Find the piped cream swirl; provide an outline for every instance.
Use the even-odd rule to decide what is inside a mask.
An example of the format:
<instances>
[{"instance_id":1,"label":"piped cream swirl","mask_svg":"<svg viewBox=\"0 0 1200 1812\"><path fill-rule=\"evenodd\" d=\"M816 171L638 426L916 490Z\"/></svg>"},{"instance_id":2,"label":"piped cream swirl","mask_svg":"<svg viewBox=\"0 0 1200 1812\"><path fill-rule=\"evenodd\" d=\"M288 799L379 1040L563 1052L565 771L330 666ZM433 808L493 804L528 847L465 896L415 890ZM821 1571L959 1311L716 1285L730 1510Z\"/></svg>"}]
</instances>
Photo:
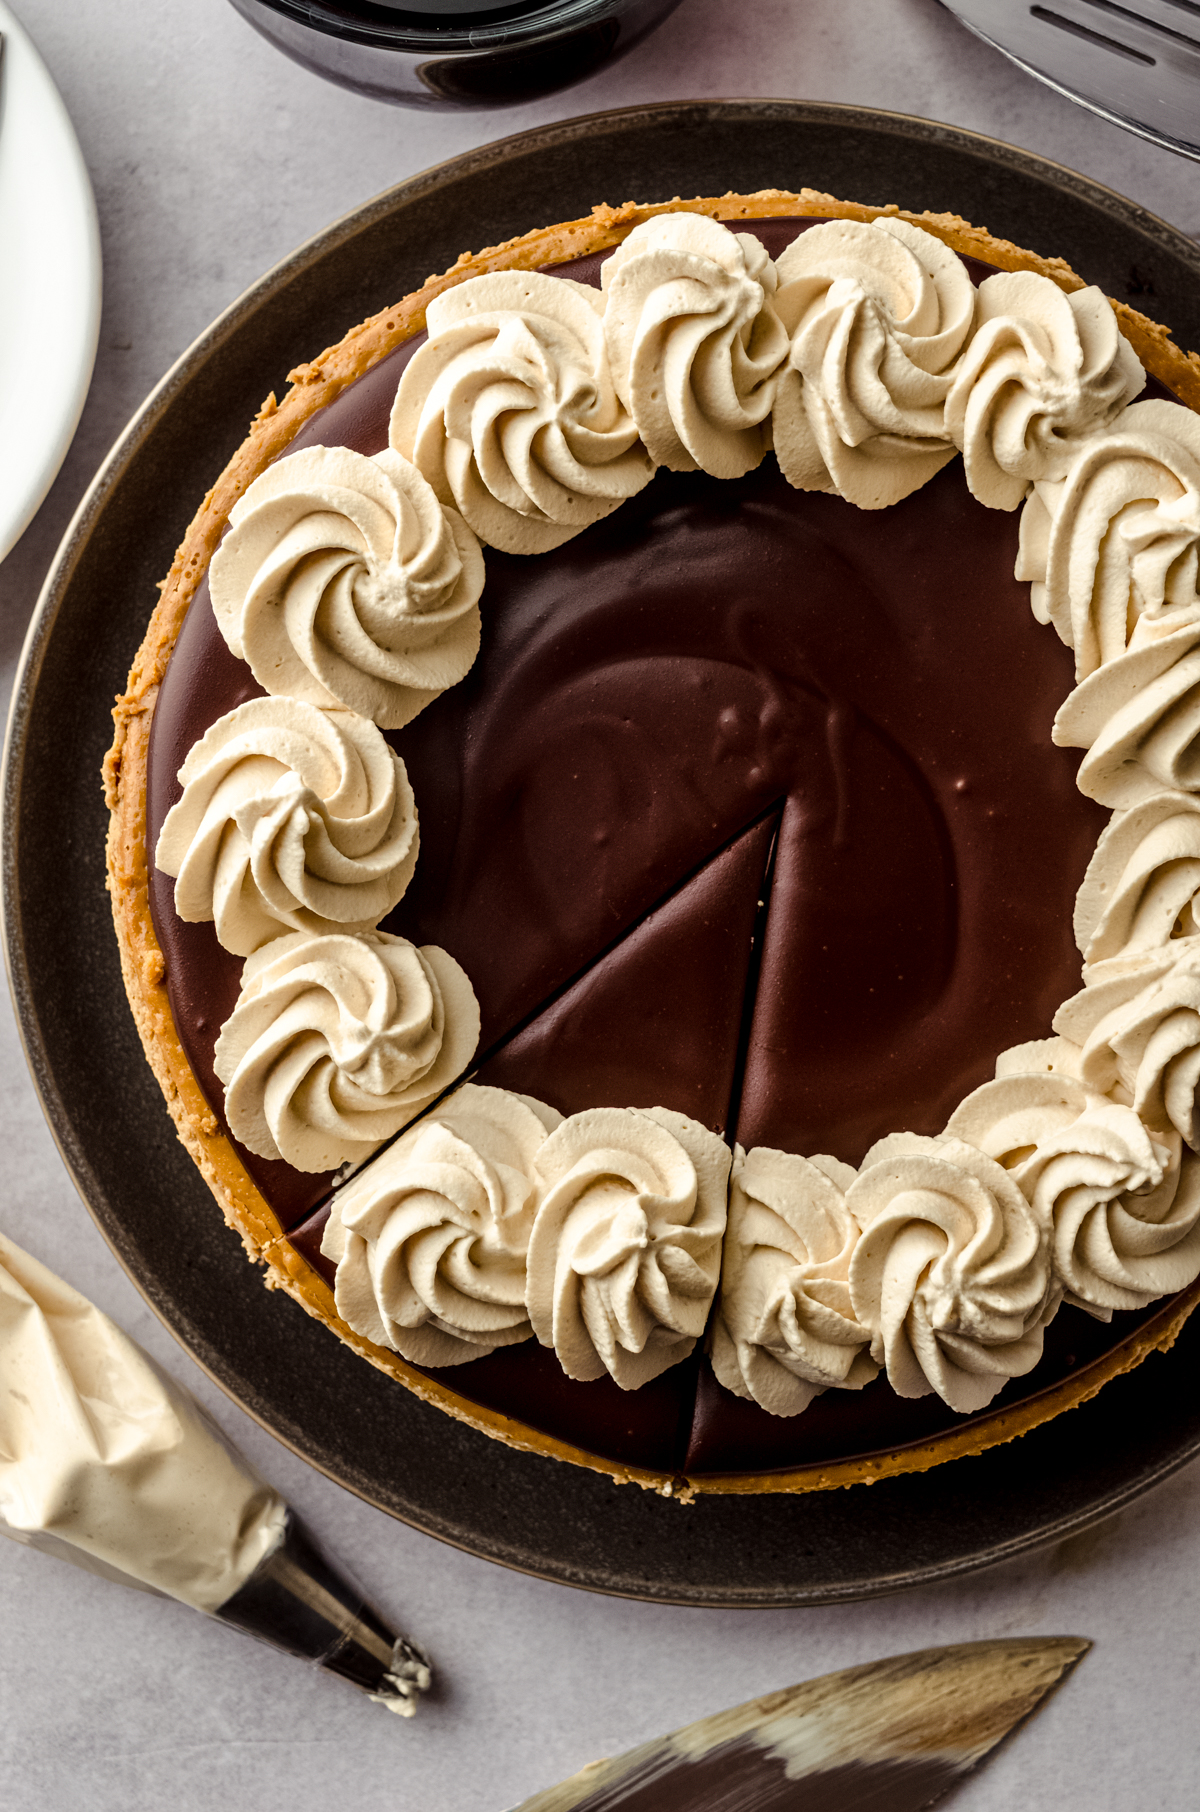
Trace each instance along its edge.
<instances>
[{"instance_id":1,"label":"piped cream swirl","mask_svg":"<svg viewBox=\"0 0 1200 1812\"><path fill-rule=\"evenodd\" d=\"M613 386L605 343L602 297L590 286L536 272L506 271L472 278L437 297L427 310L428 342L416 352L402 375L391 417L390 444L420 467L445 505L454 504L484 543L514 554L537 554L560 545L640 491L652 476L653 464Z\"/></svg>"},{"instance_id":2,"label":"piped cream swirl","mask_svg":"<svg viewBox=\"0 0 1200 1812\"><path fill-rule=\"evenodd\" d=\"M1023 512L1021 554L1016 576L1032 583L1031 602L1040 621L1052 623L1063 641L1075 651L1077 676L1082 679L1123 655L1137 629L1143 637L1166 634L1200 616L1200 417L1184 405L1159 399L1134 404L1120 414L1107 432L1083 443L1063 480L1040 485Z\"/></svg>"},{"instance_id":3,"label":"piped cream swirl","mask_svg":"<svg viewBox=\"0 0 1200 1812\"><path fill-rule=\"evenodd\" d=\"M1052 1227L1053 1270L1069 1301L1106 1321L1115 1309L1140 1309L1161 1295L1187 1287L1200 1271L1200 1161L1182 1152L1178 1132L1152 1133L1132 1108L1097 1095L1085 1085L1059 1076L1025 1073L987 1084L966 1098L946 1130L970 1141L1005 1166L1040 1218Z\"/></svg>"},{"instance_id":4,"label":"piped cream swirl","mask_svg":"<svg viewBox=\"0 0 1200 1812\"><path fill-rule=\"evenodd\" d=\"M1200 799L1175 789L1156 793L1126 811L1115 813L1101 836L1076 900L1074 927L1079 949L1089 965L1126 954L1151 950L1200 933Z\"/></svg>"},{"instance_id":5,"label":"piped cream swirl","mask_svg":"<svg viewBox=\"0 0 1200 1812\"><path fill-rule=\"evenodd\" d=\"M1187 1288L1200 1272L1200 1160L1182 1148L1177 1134L1151 1134L1131 1109L1111 1104L1091 1109L1057 1137L1044 1143L1016 1174L1016 1179L1037 1210L1052 1221L1055 1271L1064 1287L1066 1300L1107 1321L1114 1310L1140 1309L1159 1297Z\"/></svg>"},{"instance_id":6,"label":"piped cream swirl","mask_svg":"<svg viewBox=\"0 0 1200 1812\"><path fill-rule=\"evenodd\" d=\"M335 1297L338 1313L356 1332L422 1366L461 1364L532 1336L525 1304L526 1252L537 1205L534 1165L539 1148L563 1116L544 1104L507 1091L469 1084L459 1088L335 1194L321 1249L337 1263Z\"/></svg>"},{"instance_id":7,"label":"piped cream swirl","mask_svg":"<svg viewBox=\"0 0 1200 1812\"><path fill-rule=\"evenodd\" d=\"M1026 1375L1041 1358L1044 1330L1062 1296L1051 1277L1048 1230L1003 1166L959 1138L897 1134L869 1150L846 1201L863 1232L850 1262L850 1288L855 1314L872 1335L871 1356L886 1367L891 1387L902 1397L921 1397L933 1391L960 1414L981 1410L1011 1377Z\"/></svg>"},{"instance_id":8,"label":"piped cream swirl","mask_svg":"<svg viewBox=\"0 0 1200 1812\"><path fill-rule=\"evenodd\" d=\"M536 1172L543 1193L529 1244L527 1303L533 1329L541 1345L552 1346L567 1376L585 1381L609 1373L624 1390L638 1388L687 1356L703 1332L719 1277L731 1154L721 1140L699 1124L671 1110L594 1108L572 1116L552 1132L536 1156Z\"/></svg>"},{"instance_id":9,"label":"piped cream swirl","mask_svg":"<svg viewBox=\"0 0 1200 1812\"><path fill-rule=\"evenodd\" d=\"M1165 789L1200 792L1200 623L1198 619L1160 636L1142 637L1142 624L1135 630L1129 649L1095 671L1071 692L1056 715L1052 733L1056 745L1086 749L1078 774L1079 790L1106 806L1127 810Z\"/></svg>"},{"instance_id":10,"label":"piped cream swirl","mask_svg":"<svg viewBox=\"0 0 1200 1812\"><path fill-rule=\"evenodd\" d=\"M345 710L326 710L289 698L251 699L219 719L191 749L178 775L184 793L166 817L155 852L158 869L176 878L175 909L188 922L213 920L222 947L244 956L285 931L370 930L401 898L412 876L418 853L417 815L404 766L373 724Z\"/></svg>"},{"instance_id":11,"label":"piped cream swirl","mask_svg":"<svg viewBox=\"0 0 1200 1812\"><path fill-rule=\"evenodd\" d=\"M1054 1138L1104 1098L1075 1076L1038 1065L1037 1069L1014 1066L1008 1061L1019 1052L1027 1062L1041 1047L1030 1044L1003 1055L997 1067L1005 1072L968 1095L950 1117L944 1134L974 1146L1012 1173L1043 1143Z\"/></svg>"},{"instance_id":12,"label":"piped cream swirl","mask_svg":"<svg viewBox=\"0 0 1200 1812\"><path fill-rule=\"evenodd\" d=\"M851 1167L825 1155L809 1159L759 1147L746 1153L738 1146L732 1171L719 1300L712 1336L711 1362L718 1380L737 1396L754 1400L773 1415L797 1415L825 1388L860 1388L876 1376L877 1368L866 1351L870 1335L855 1318L849 1291L849 1262L860 1233L846 1206L845 1193L856 1175Z\"/></svg>"},{"instance_id":13,"label":"piped cream swirl","mask_svg":"<svg viewBox=\"0 0 1200 1812\"><path fill-rule=\"evenodd\" d=\"M402 1127L461 1073L474 1053L479 1037L479 1010L470 982L455 960L435 945L418 948L402 938L378 931L355 935L290 933L265 946L246 960L237 1007L224 1025L215 1047L214 1068L225 1089L225 1112L234 1137L262 1158L280 1158L301 1171L322 1171L363 1157Z\"/></svg>"},{"instance_id":14,"label":"piped cream swirl","mask_svg":"<svg viewBox=\"0 0 1200 1812\"><path fill-rule=\"evenodd\" d=\"M1186 937L1154 950L1108 959L1085 970L1085 988L1061 1006L1054 1020L1055 1029L1081 1047L1080 1075L1098 1093L1111 1094L1118 1088L1155 1135L1174 1129L1193 1150L1200 1150L1200 1116L1197 1112L1196 1091L1200 1076L1200 938Z\"/></svg>"},{"instance_id":15,"label":"piped cream swirl","mask_svg":"<svg viewBox=\"0 0 1200 1812\"><path fill-rule=\"evenodd\" d=\"M602 267L605 335L616 387L655 463L676 471L702 470L720 478L738 478L759 464L770 443L767 421L789 341L771 301L776 285L775 269L760 241L749 233L735 233L704 215L679 213L661 215L636 226Z\"/></svg>"},{"instance_id":16,"label":"piped cream swirl","mask_svg":"<svg viewBox=\"0 0 1200 1812\"><path fill-rule=\"evenodd\" d=\"M388 728L401 727L444 690L461 680L478 654L483 562L477 539L455 511L444 509L419 471L391 451L367 458L346 448L313 447L283 458L258 477L230 513L231 528L210 564L210 589L218 625L233 654L245 660L264 689L323 706L341 705Z\"/></svg>"},{"instance_id":17,"label":"piped cream swirl","mask_svg":"<svg viewBox=\"0 0 1200 1812\"><path fill-rule=\"evenodd\" d=\"M800 489L836 492L861 509L887 508L919 488L955 455L944 413L956 362L972 328L974 290L961 260L934 236L906 222L888 218L872 222L832 221L801 233L779 258L776 308L791 336L788 368L780 378L773 413L773 443L785 478Z\"/></svg>"},{"instance_id":18,"label":"piped cream swirl","mask_svg":"<svg viewBox=\"0 0 1200 1812\"><path fill-rule=\"evenodd\" d=\"M1083 443L1110 427L1117 413L1143 390L1146 372L1119 330L1113 308L1096 286L1066 295L1050 278L1030 271L1001 272L984 280L976 292L973 330L946 399L946 427L964 456L965 475L972 494L990 509L1010 510L1018 506L1033 481L1063 479Z\"/></svg>"}]
</instances>

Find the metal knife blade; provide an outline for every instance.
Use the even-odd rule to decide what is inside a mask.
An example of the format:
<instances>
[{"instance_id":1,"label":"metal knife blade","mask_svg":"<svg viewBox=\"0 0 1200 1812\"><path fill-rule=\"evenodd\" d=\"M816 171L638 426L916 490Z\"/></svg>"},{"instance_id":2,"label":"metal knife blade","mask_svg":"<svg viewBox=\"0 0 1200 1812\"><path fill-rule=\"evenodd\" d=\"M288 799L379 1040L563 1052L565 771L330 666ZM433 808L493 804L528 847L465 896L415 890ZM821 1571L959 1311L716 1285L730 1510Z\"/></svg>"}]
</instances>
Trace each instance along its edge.
<instances>
[{"instance_id":1,"label":"metal knife blade","mask_svg":"<svg viewBox=\"0 0 1200 1812\"><path fill-rule=\"evenodd\" d=\"M609 1760L591 1764L566 1781L523 1802L514 1812L915 1812L937 1801L1034 1710L1092 1644L1085 1639L1062 1637L995 1640L926 1650L827 1675L705 1719Z\"/></svg>"}]
</instances>

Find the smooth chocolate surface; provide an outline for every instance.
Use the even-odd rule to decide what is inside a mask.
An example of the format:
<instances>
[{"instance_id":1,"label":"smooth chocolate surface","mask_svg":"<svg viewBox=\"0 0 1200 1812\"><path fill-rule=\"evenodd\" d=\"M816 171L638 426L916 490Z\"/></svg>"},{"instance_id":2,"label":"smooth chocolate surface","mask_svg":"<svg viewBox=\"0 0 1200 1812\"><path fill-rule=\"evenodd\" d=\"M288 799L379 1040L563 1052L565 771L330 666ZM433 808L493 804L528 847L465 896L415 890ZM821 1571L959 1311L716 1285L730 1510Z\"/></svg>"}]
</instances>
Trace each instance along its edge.
<instances>
[{"instance_id":1,"label":"smooth chocolate surface","mask_svg":"<svg viewBox=\"0 0 1200 1812\"><path fill-rule=\"evenodd\" d=\"M769 886L769 870L780 814L772 813L738 837L652 912L577 981L479 1066L475 1081L536 1096L569 1115L591 1106L667 1107L722 1132L733 1120L731 1105L737 1081L755 932Z\"/></svg>"},{"instance_id":2,"label":"smooth chocolate surface","mask_svg":"<svg viewBox=\"0 0 1200 1812\"><path fill-rule=\"evenodd\" d=\"M997 1412L1056 1388L1098 1361L1119 1342L1164 1312L1158 1301L1143 1310L1115 1314L1111 1323L1099 1322L1075 1307L1062 1309L1046 1331L1044 1353L1036 1369L1025 1377L1010 1380L981 1415L966 1417L956 1414L934 1393L918 1399L899 1399L882 1374L860 1391L828 1391L814 1400L799 1417L777 1418L753 1402L737 1398L720 1385L706 1359L699 1374L684 1472L697 1475L756 1474L885 1453L924 1443L951 1432L967 1429Z\"/></svg>"},{"instance_id":3,"label":"smooth chocolate surface","mask_svg":"<svg viewBox=\"0 0 1200 1812\"><path fill-rule=\"evenodd\" d=\"M1051 746L1050 722L1072 682L1070 653L1038 627L1015 580L1016 520L974 503L955 465L889 512L870 517L829 496L797 496L767 461L743 481L662 474L615 517L534 562L490 554L484 647L468 678L396 736L421 808L422 856L414 881L387 928L448 948L470 974L481 1004L485 1050L597 959L637 927L663 897L766 811L783 810L740 1114L728 1130L743 1142L860 1160L870 1143L896 1129L936 1133L963 1095L990 1076L998 1050L1047 1033L1055 1006L1080 985L1070 909L1105 815L1075 790L1076 756ZM624 1070L626 1102L644 1100L643 1063L660 1063L652 1048L630 1039L603 1056ZM697 989L706 985L701 951L685 961Z\"/></svg>"},{"instance_id":4,"label":"smooth chocolate surface","mask_svg":"<svg viewBox=\"0 0 1200 1812\"><path fill-rule=\"evenodd\" d=\"M1052 716L1073 682L1071 654L1030 616L1027 588L1013 580L1018 518L974 503L956 460L912 498L878 514L789 488L772 459L736 483L664 472L616 514L553 552L528 561L488 550L482 653L468 677L390 739L406 761L420 811L422 852L412 887L384 928L449 949L469 973L483 1010L480 1080L542 1097L567 1112L602 1103L676 1106L742 1142L859 1160L873 1140L897 1129L934 1133L1009 1044L1047 1035L1055 1006L1080 985L1070 912L1105 814L1075 790L1077 757L1050 744ZM456 1392L598 1454L652 1467L756 1471L888 1448L963 1424L935 1398L901 1405L885 1384L826 1396L794 1422L771 1417L720 1389L706 1364L688 1363L638 1393L565 1380L552 1356L531 1344L437 1373ZM205 584L197 594L161 690L150 741L150 843L179 790L174 775L189 747L218 716L260 689L219 638ZM212 925L184 926L173 913L173 882L155 872L150 894L180 1040L216 1112L222 1112L211 1049L237 995L241 962L218 947ZM296 442L379 451L409 342L310 421ZM298 1248L316 1260L330 1180L242 1156ZM1111 1348L1141 1317L1117 1317L1110 1329L1063 1310L1064 1349ZM1051 1350L1041 1368L1007 1387L1001 1402L1035 1394L1064 1375ZM752 223L773 254L814 221ZM596 283L599 257L558 270Z\"/></svg>"}]
</instances>

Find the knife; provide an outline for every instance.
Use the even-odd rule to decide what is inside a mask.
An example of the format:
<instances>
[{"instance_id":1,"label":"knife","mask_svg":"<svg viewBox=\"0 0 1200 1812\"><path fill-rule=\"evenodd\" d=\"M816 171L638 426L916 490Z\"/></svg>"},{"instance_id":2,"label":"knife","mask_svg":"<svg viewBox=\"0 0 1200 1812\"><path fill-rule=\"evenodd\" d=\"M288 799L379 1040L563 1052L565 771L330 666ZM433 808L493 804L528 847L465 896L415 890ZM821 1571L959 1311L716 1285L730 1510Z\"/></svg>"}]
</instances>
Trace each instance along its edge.
<instances>
[{"instance_id":1,"label":"knife","mask_svg":"<svg viewBox=\"0 0 1200 1812\"><path fill-rule=\"evenodd\" d=\"M707 1718L610 1760L592 1763L564 1782L523 1802L514 1812L915 1812L934 1803L984 1759L997 1743L1033 1712L1091 1645L1086 1639L1058 1637L1004 1639L928 1649L827 1675Z\"/></svg>"}]
</instances>

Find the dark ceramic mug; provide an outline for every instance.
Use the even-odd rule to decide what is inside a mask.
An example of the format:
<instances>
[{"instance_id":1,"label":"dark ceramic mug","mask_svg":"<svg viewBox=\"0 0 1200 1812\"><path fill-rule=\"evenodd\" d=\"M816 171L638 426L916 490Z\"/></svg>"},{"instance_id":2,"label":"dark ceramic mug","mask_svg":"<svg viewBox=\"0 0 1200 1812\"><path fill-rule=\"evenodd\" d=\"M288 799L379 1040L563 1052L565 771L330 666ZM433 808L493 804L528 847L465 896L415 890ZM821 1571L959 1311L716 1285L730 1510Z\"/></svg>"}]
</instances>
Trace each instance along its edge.
<instances>
[{"instance_id":1,"label":"dark ceramic mug","mask_svg":"<svg viewBox=\"0 0 1200 1812\"><path fill-rule=\"evenodd\" d=\"M633 47L675 9L681 0L480 0L423 0L406 7L389 0L230 0L259 33L303 66L345 87L403 105L432 109L489 108L517 103L570 86Z\"/></svg>"}]
</instances>

